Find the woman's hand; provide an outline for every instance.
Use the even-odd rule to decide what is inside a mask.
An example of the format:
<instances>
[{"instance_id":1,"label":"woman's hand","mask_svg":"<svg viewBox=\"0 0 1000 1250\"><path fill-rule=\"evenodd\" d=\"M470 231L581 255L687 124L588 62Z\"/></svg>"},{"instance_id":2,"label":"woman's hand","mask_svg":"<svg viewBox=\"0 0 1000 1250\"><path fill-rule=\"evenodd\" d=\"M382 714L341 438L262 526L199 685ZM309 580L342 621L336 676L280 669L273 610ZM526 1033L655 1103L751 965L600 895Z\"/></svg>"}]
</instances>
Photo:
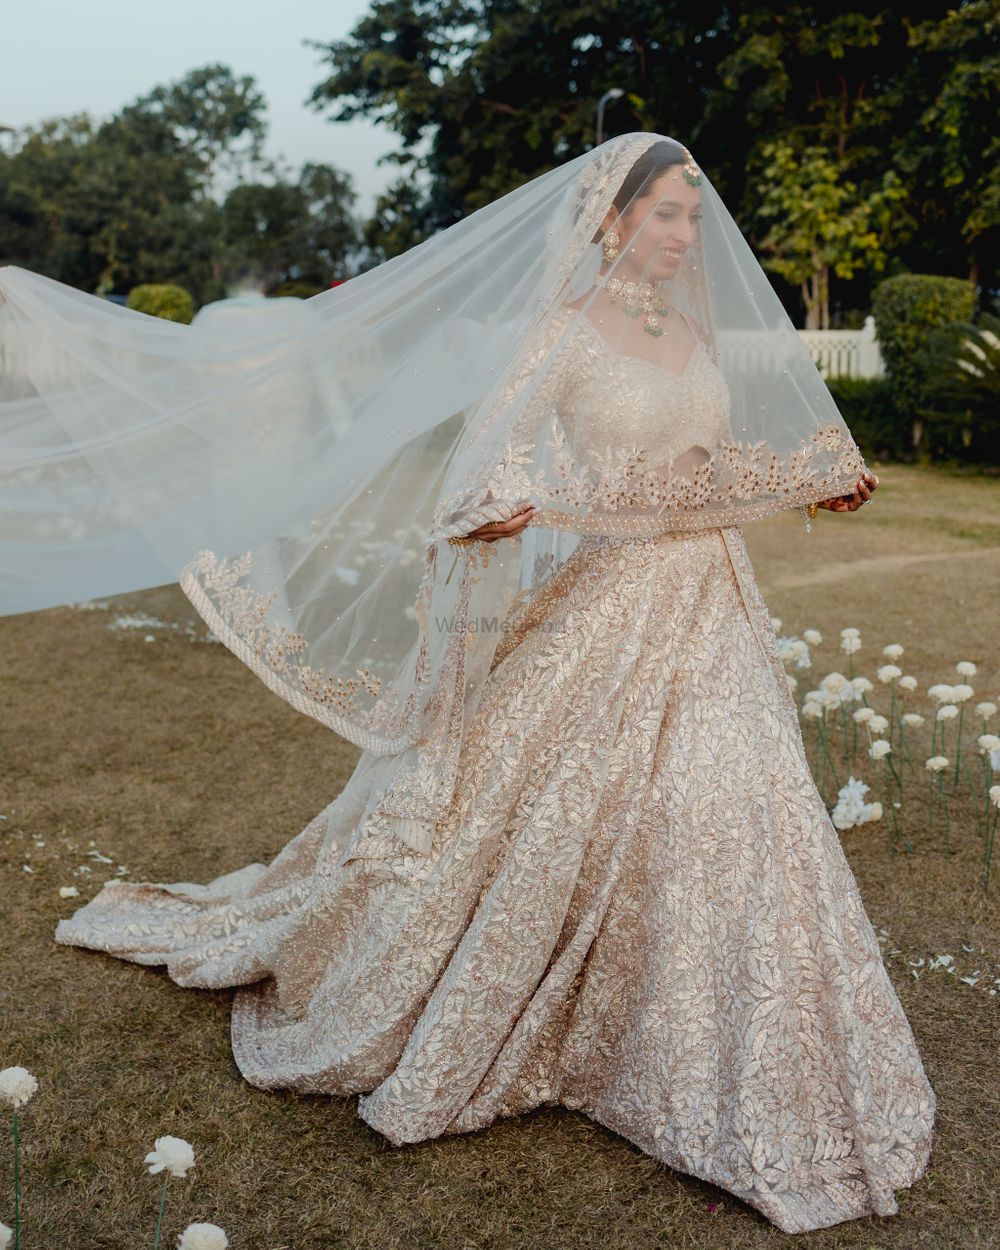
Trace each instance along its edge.
<instances>
[{"instance_id":1,"label":"woman's hand","mask_svg":"<svg viewBox=\"0 0 1000 1250\"><path fill-rule=\"evenodd\" d=\"M535 505L529 503L508 520L488 523L471 532L466 536L489 542L497 541L498 539L512 537L518 534L527 526L535 509Z\"/></svg>"},{"instance_id":2,"label":"woman's hand","mask_svg":"<svg viewBox=\"0 0 1000 1250\"><path fill-rule=\"evenodd\" d=\"M856 510L870 499L878 485L878 479L876 475L870 472L865 472L859 480L857 488L852 494L836 497L818 502L818 507L837 512L848 512Z\"/></svg>"}]
</instances>

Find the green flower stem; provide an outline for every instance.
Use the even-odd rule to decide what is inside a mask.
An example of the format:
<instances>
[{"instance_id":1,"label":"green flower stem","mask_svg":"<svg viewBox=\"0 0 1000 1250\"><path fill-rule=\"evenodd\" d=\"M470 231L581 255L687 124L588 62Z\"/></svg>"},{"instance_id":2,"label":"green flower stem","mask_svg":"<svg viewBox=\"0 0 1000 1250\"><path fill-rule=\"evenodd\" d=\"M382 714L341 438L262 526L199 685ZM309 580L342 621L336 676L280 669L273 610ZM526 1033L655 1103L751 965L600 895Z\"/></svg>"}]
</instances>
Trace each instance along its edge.
<instances>
[{"instance_id":1,"label":"green flower stem","mask_svg":"<svg viewBox=\"0 0 1000 1250\"><path fill-rule=\"evenodd\" d=\"M20 1212L20 1146L19 1117L15 1109L12 1119L12 1131L14 1154L14 1187L15 1191L14 1222L14 1231L13 1250L20 1250L20 1227L21 1223Z\"/></svg>"},{"instance_id":2,"label":"green flower stem","mask_svg":"<svg viewBox=\"0 0 1000 1250\"><path fill-rule=\"evenodd\" d=\"M991 864L997 824L1000 817L1000 808L995 808L991 815L987 807L987 816L985 824L986 836L986 844L984 854L984 891L988 889Z\"/></svg>"},{"instance_id":3,"label":"green flower stem","mask_svg":"<svg viewBox=\"0 0 1000 1250\"><path fill-rule=\"evenodd\" d=\"M957 790L959 780L960 768L960 758L962 731L964 712L964 701L959 708L959 717L955 753L955 767L953 779L952 793L954 794Z\"/></svg>"},{"instance_id":4,"label":"green flower stem","mask_svg":"<svg viewBox=\"0 0 1000 1250\"><path fill-rule=\"evenodd\" d=\"M894 677L890 684L890 700L889 723L889 740L892 745L895 734L895 698L896 680Z\"/></svg>"},{"instance_id":5,"label":"green flower stem","mask_svg":"<svg viewBox=\"0 0 1000 1250\"><path fill-rule=\"evenodd\" d=\"M939 786L942 802L944 806L946 826L946 854L950 855L952 853L951 840L950 813L944 783L943 771L937 774Z\"/></svg>"},{"instance_id":6,"label":"green flower stem","mask_svg":"<svg viewBox=\"0 0 1000 1250\"><path fill-rule=\"evenodd\" d=\"M159 1211L155 1231L153 1250L158 1250L160 1239L162 1220L169 1176L169 1174L165 1172L159 1207Z\"/></svg>"}]
</instances>

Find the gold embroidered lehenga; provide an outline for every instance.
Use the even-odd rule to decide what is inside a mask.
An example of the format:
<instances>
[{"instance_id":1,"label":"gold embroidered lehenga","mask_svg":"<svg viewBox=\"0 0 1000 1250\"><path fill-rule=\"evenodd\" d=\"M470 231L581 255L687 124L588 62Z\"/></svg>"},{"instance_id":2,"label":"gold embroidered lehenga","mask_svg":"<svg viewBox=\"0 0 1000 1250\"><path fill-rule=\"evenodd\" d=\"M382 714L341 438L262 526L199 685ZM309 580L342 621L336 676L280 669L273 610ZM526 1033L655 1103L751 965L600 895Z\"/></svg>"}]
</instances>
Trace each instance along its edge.
<instances>
[{"instance_id":1,"label":"gold embroidered lehenga","mask_svg":"<svg viewBox=\"0 0 1000 1250\"><path fill-rule=\"evenodd\" d=\"M250 864L204 885L112 882L57 929L56 939L145 964L161 964L184 987L235 987L231 1039L236 1063L252 1086L334 1094L358 1093L360 1117L396 1144L470 1131L546 1103L578 1109L673 1168L724 1187L791 1234L897 1208L893 1190L910 1186L927 1168L936 1102L833 824L810 776L797 716L739 526L646 539L585 536L559 570L509 621L461 750L455 798L427 856L360 818L381 780L386 761L364 752L346 788L268 865ZM718 419L720 374L700 345L679 374L633 358L615 357L586 328L559 409L571 437L598 428L607 405L624 403L652 440L674 431L662 454L679 455Z\"/></svg>"}]
</instances>

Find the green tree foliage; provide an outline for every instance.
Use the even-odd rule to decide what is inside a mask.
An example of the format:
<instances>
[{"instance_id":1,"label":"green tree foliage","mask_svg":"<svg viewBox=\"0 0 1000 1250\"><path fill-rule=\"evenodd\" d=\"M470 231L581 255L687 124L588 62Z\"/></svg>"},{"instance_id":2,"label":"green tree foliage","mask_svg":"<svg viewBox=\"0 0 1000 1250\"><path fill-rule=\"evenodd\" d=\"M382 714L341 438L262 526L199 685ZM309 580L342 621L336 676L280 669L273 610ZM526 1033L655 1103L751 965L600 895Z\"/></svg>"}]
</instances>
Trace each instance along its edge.
<instances>
[{"instance_id":1,"label":"green tree foliage","mask_svg":"<svg viewBox=\"0 0 1000 1250\"><path fill-rule=\"evenodd\" d=\"M881 187L862 197L855 183L841 175L837 163L826 149L808 146L798 157L789 144L781 141L761 146L760 154L768 176L762 180L757 217L768 229L759 242L765 266L795 285L799 283L806 312L806 329L829 329L829 280L831 268L838 277L851 278L859 267L882 271L898 220L894 211L906 197L899 178L891 169L885 173Z\"/></svg>"},{"instance_id":2,"label":"green tree foliage","mask_svg":"<svg viewBox=\"0 0 1000 1250\"><path fill-rule=\"evenodd\" d=\"M238 79L224 66L214 65L190 72L177 83L158 87L100 125L85 115L51 121L16 133L13 147L0 154L0 260L36 270L86 290L109 294L145 283L178 283L192 292L198 303L223 296L233 271L276 282L300 279L320 288L341 275L360 244L351 211L355 196L347 176L325 165L307 165L295 181L279 175L259 155L266 129L263 98L249 78ZM220 189L223 173L256 176L224 195Z\"/></svg>"},{"instance_id":3,"label":"green tree foliage","mask_svg":"<svg viewBox=\"0 0 1000 1250\"><path fill-rule=\"evenodd\" d=\"M690 146L754 243L754 228L774 241L802 235L802 220L761 219L758 210L769 194L773 163L768 146L781 143L799 162L820 150L835 172L820 187L850 183L843 209L855 213L846 268L872 280L889 242L857 245L858 236L882 236L887 212L893 212L892 262L899 267L976 274L988 260L997 232L997 14L994 0L926 0L914 11L879 0L853 0L847 8L813 3L690 6L670 0L582 0L554 5L535 0L375 0L345 40L316 45L329 71L309 98L339 120L363 116L387 125L401 140L394 158L406 171L411 197L401 215L385 205L386 231L374 220L367 233L375 254L384 254L459 217L594 144L596 101L610 87L624 90L606 114L606 134L647 128L671 134ZM854 304L866 303L867 290L851 294Z\"/></svg>"},{"instance_id":4,"label":"green tree foliage","mask_svg":"<svg viewBox=\"0 0 1000 1250\"><path fill-rule=\"evenodd\" d=\"M306 164L298 182L243 183L230 190L222 206L221 261L225 274L231 281L248 272L267 288L291 280L323 288L336 278L345 276L350 258L360 243L357 227L350 212L356 197L346 176L326 165Z\"/></svg>"}]
</instances>

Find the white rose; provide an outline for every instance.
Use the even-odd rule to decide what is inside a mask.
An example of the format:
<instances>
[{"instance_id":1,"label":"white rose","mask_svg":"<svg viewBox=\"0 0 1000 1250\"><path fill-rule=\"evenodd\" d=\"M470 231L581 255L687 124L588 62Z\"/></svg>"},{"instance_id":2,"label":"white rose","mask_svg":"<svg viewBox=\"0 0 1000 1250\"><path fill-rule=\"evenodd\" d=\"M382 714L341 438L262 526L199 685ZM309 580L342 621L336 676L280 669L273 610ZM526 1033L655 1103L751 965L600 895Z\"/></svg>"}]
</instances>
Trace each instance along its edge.
<instances>
[{"instance_id":1,"label":"white rose","mask_svg":"<svg viewBox=\"0 0 1000 1250\"><path fill-rule=\"evenodd\" d=\"M889 644L883 648L883 654L889 659L893 661L898 660L904 652L903 646L899 644Z\"/></svg>"},{"instance_id":2,"label":"white rose","mask_svg":"<svg viewBox=\"0 0 1000 1250\"><path fill-rule=\"evenodd\" d=\"M28 1102L38 1089L38 1083L35 1077L27 1070L20 1066L14 1066L0 1071L0 1100L5 1101L15 1109Z\"/></svg>"},{"instance_id":3,"label":"white rose","mask_svg":"<svg viewBox=\"0 0 1000 1250\"><path fill-rule=\"evenodd\" d=\"M939 772L948 767L949 761L947 757L941 756L934 756L926 760L925 767L932 772Z\"/></svg>"},{"instance_id":4,"label":"white rose","mask_svg":"<svg viewBox=\"0 0 1000 1250\"><path fill-rule=\"evenodd\" d=\"M891 745L886 739L878 739L872 743L869 749L869 755L874 759L880 759L887 755L891 752Z\"/></svg>"},{"instance_id":5,"label":"white rose","mask_svg":"<svg viewBox=\"0 0 1000 1250\"><path fill-rule=\"evenodd\" d=\"M195 1160L192 1146L186 1140L170 1135L157 1137L154 1144L155 1150L147 1154L144 1161L151 1165L148 1170L152 1175L166 1169L172 1176L183 1178L189 1168L194 1165Z\"/></svg>"},{"instance_id":6,"label":"white rose","mask_svg":"<svg viewBox=\"0 0 1000 1250\"><path fill-rule=\"evenodd\" d=\"M849 637L842 639L841 648L844 653L848 655L852 655L856 653L860 650L862 644L859 638Z\"/></svg>"},{"instance_id":7,"label":"white rose","mask_svg":"<svg viewBox=\"0 0 1000 1250\"><path fill-rule=\"evenodd\" d=\"M991 752L1000 746L1000 737L990 734L980 735L977 741L981 753Z\"/></svg>"},{"instance_id":8,"label":"white rose","mask_svg":"<svg viewBox=\"0 0 1000 1250\"><path fill-rule=\"evenodd\" d=\"M803 716L812 719L820 719L823 715L823 706L814 700L808 700L803 704L802 711Z\"/></svg>"},{"instance_id":9,"label":"white rose","mask_svg":"<svg viewBox=\"0 0 1000 1250\"><path fill-rule=\"evenodd\" d=\"M813 646L819 645L822 641L822 636L819 631L812 629L808 629L803 632L803 637L806 643Z\"/></svg>"},{"instance_id":10,"label":"white rose","mask_svg":"<svg viewBox=\"0 0 1000 1250\"><path fill-rule=\"evenodd\" d=\"M858 694L871 692L874 688L872 682L864 676L856 676L850 683Z\"/></svg>"},{"instance_id":11,"label":"white rose","mask_svg":"<svg viewBox=\"0 0 1000 1250\"><path fill-rule=\"evenodd\" d=\"M953 687L942 683L938 683L928 688L928 696L939 703L949 703L952 699L953 691Z\"/></svg>"},{"instance_id":12,"label":"white rose","mask_svg":"<svg viewBox=\"0 0 1000 1250\"><path fill-rule=\"evenodd\" d=\"M864 723L871 720L876 714L874 709L869 707L863 707L853 712L853 720L858 723Z\"/></svg>"},{"instance_id":13,"label":"white rose","mask_svg":"<svg viewBox=\"0 0 1000 1250\"><path fill-rule=\"evenodd\" d=\"M841 673L834 671L823 678L820 683L821 689L831 693L839 693L848 683L848 679Z\"/></svg>"},{"instance_id":14,"label":"white rose","mask_svg":"<svg viewBox=\"0 0 1000 1250\"><path fill-rule=\"evenodd\" d=\"M936 719L941 720L949 720L958 716L960 710L953 704L947 704L938 708L936 715Z\"/></svg>"},{"instance_id":15,"label":"white rose","mask_svg":"<svg viewBox=\"0 0 1000 1250\"><path fill-rule=\"evenodd\" d=\"M962 661L957 663L955 667L957 672L961 675L970 677L975 675L977 671L976 665L968 661Z\"/></svg>"},{"instance_id":16,"label":"white rose","mask_svg":"<svg viewBox=\"0 0 1000 1250\"><path fill-rule=\"evenodd\" d=\"M974 689L969 685L963 684L952 687L952 697L955 702L964 702L971 698L974 694Z\"/></svg>"},{"instance_id":17,"label":"white rose","mask_svg":"<svg viewBox=\"0 0 1000 1250\"><path fill-rule=\"evenodd\" d=\"M881 667L877 671L877 677L882 683L887 683L894 679L902 676L902 670L892 663Z\"/></svg>"},{"instance_id":18,"label":"white rose","mask_svg":"<svg viewBox=\"0 0 1000 1250\"><path fill-rule=\"evenodd\" d=\"M899 687L907 691L911 692L917 688L917 679L911 675L903 675L898 682Z\"/></svg>"},{"instance_id":19,"label":"white rose","mask_svg":"<svg viewBox=\"0 0 1000 1250\"><path fill-rule=\"evenodd\" d=\"M188 1226L180 1236L178 1243L178 1250L225 1250L230 1245L224 1230L215 1224L207 1223L193 1223Z\"/></svg>"},{"instance_id":20,"label":"white rose","mask_svg":"<svg viewBox=\"0 0 1000 1250\"><path fill-rule=\"evenodd\" d=\"M992 785L989 792L990 801L1000 809L1000 785Z\"/></svg>"},{"instance_id":21,"label":"white rose","mask_svg":"<svg viewBox=\"0 0 1000 1250\"><path fill-rule=\"evenodd\" d=\"M852 627L848 627L841 630L840 633L841 638L858 638L860 635L860 631L856 628Z\"/></svg>"},{"instance_id":22,"label":"white rose","mask_svg":"<svg viewBox=\"0 0 1000 1250\"><path fill-rule=\"evenodd\" d=\"M976 705L976 712L982 719L987 720L997 713L997 704L987 701Z\"/></svg>"},{"instance_id":23,"label":"white rose","mask_svg":"<svg viewBox=\"0 0 1000 1250\"><path fill-rule=\"evenodd\" d=\"M902 717L903 723L908 726L918 726L924 723L924 716L918 713L905 713Z\"/></svg>"},{"instance_id":24,"label":"white rose","mask_svg":"<svg viewBox=\"0 0 1000 1250\"><path fill-rule=\"evenodd\" d=\"M888 721L886 717L879 715L874 715L869 722L869 729L872 733L879 734L884 733L888 727Z\"/></svg>"}]
</instances>

